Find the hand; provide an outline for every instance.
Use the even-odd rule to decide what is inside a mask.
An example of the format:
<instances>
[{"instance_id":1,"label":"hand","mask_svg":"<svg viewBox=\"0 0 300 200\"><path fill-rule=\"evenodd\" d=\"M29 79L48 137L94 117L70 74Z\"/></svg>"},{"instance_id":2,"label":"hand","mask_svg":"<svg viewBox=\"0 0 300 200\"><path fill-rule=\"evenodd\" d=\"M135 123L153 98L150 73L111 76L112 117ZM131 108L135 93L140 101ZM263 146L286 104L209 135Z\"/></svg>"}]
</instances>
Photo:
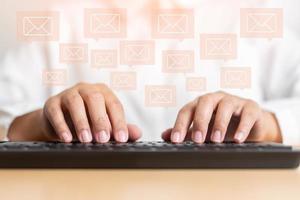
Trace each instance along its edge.
<instances>
[{"instance_id":1,"label":"hand","mask_svg":"<svg viewBox=\"0 0 300 200\"><path fill-rule=\"evenodd\" d=\"M65 142L70 142L75 139L79 139L80 142L86 143L90 142L94 139L96 142L105 143L112 139L118 142L127 142L128 140L135 141L141 137L141 132L137 126L126 123L124 111L122 104L112 91L105 84L92 84L80 83L71 88L66 90L55 96L49 98L46 102L43 109L37 111L26 117L29 118L31 116L30 123L35 120L34 126L40 126L35 136L22 136L24 135L10 133L10 138L17 140L59 140ZM20 118L18 118L19 124L26 124L24 120L20 123ZM17 130L21 128L10 128L13 130ZM28 131L33 129L27 128Z\"/></svg>"},{"instance_id":2,"label":"hand","mask_svg":"<svg viewBox=\"0 0 300 200\"><path fill-rule=\"evenodd\" d=\"M276 118L272 113L262 110L257 103L251 100L238 97L222 92L217 92L204 95L197 98L193 101L187 104L179 111L174 127L166 130L162 134L162 139L176 143L179 143L185 140L192 140L197 143L202 143L205 141L211 141L219 144L225 140L233 140L238 143L242 143L246 140L251 141L268 141L281 142L281 133Z\"/></svg>"}]
</instances>

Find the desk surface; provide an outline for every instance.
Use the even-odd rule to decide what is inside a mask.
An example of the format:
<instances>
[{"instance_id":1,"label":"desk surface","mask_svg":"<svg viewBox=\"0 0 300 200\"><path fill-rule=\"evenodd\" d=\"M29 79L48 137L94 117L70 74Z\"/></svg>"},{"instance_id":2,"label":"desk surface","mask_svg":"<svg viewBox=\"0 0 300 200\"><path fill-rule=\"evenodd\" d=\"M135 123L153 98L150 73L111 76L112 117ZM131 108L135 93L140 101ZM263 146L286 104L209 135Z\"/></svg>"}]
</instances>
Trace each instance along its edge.
<instances>
[{"instance_id":1,"label":"desk surface","mask_svg":"<svg viewBox=\"0 0 300 200\"><path fill-rule=\"evenodd\" d=\"M0 170L0 187L1 195L0 199L19 200L50 200L57 199L62 200L117 199L124 199L128 200L139 199L155 200L162 199L189 199L186 197L195 197L193 199L216 199L220 200L229 199L241 199L245 200L270 199L274 200L293 199L300 199L300 168L293 170Z\"/></svg>"}]
</instances>

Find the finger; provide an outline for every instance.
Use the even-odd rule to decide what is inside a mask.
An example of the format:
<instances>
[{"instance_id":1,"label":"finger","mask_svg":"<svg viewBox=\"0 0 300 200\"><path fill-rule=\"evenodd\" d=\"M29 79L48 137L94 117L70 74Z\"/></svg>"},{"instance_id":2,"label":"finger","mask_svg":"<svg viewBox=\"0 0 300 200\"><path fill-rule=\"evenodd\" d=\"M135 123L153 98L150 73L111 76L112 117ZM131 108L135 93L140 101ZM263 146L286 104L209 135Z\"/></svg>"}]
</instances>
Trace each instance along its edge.
<instances>
[{"instance_id":1,"label":"finger","mask_svg":"<svg viewBox=\"0 0 300 200\"><path fill-rule=\"evenodd\" d=\"M224 141L225 135L230 121L236 106L236 102L237 101L232 98L223 98L219 103L217 107L216 115L214 121L213 130L211 136L211 141L215 142L216 143L220 143Z\"/></svg>"},{"instance_id":2,"label":"finger","mask_svg":"<svg viewBox=\"0 0 300 200\"><path fill-rule=\"evenodd\" d=\"M73 91L68 94L62 99L63 104L69 112L70 115L72 120L73 125L74 125L77 136L79 138L80 142L87 143L91 142L92 141L92 137L88 120L85 108L84 102L82 98L77 91L75 92Z\"/></svg>"},{"instance_id":3,"label":"finger","mask_svg":"<svg viewBox=\"0 0 300 200\"><path fill-rule=\"evenodd\" d=\"M108 116L106 112L105 101L105 100L102 94L98 91L93 90L87 91L88 90L84 90L79 92L87 106L88 113L92 127L92 129L93 135L97 143L105 143L109 141L110 137L110 124Z\"/></svg>"},{"instance_id":4,"label":"finger","mask_svg":"<svg viewBox=\"0 0 300 200\"><path fill-rule=\"evenodd\" d=\"M118 99L111 91L107 90L106 90L104 95L105 97L105 102L107 111L112 127L113 134L114 138L117 142L127 142L129 137L128 132L128 130L125 118L124 109L121 103Z\"/></svg>"},{"instance_id":5,"label":"finger","mask_svg":"<svg viewBox=\"0 0 300 200\"><path fill-rule=\"evenodd\" d=\"M179 143L183 141L192 122L193 118L196 101L194 101L184 106L179 112L174 126L172 130L171 137L171 142L175 143Z\"/></svg>"},{"instance_id":6,"label":"finger","mask_svg":"<svg viewBox=\"0 0 300 200\"><path fill-rule=\"evenodd\" d=\"M170 141L171 134L172 132L172 128L170 128L162 132L161 136L164 141Z\"/></svg>"},{"instance_id":7,"label":"finger","mask_svg":"<svg viewBox=\"0 0 300 200\"><path fill-rule=\"evenodd\" d=\"M132 124L128 124L127 127L128 127L129 139L131 141L136 141L141 138L142 134L142 132L136 125Z\"/></svg>"},{"instance_id":8,"label":"finger","mask_svg":"<svg viewBox=\"0 0 300 200\"><path fill-rule=\"evenodd\" d=\"M260 111L260 110L256 103L252 102L246 104L243 109L241 114L241 118L237 129L234 135L234 139L237 143L241 143L245 141L247 138L251 130L258 118Z\"/></svg>"},{"instance_id":9,"label":"finger","mask_svg":"<svg viewBox=\"0 0 300 200\"><path fill-rule=\"evenodd\" d=\"M171 141L171 137L172 129L174 128L170 128L168 129L163 132L162 132L161 136L164 141ZM193 130L189 129L186 135L185 140L186 141L190 141L191 139L192 131Z\"/></svg>"},{"instance_id":10,"label":"finger","mask_svg":"<svg viewBox=\"0 0 300 200\"><path fill-rule=\"evenodd\" d=\"M47 118L57 134L61 141L66 142L68 143L72 141L72 135L67 124L65 120L64 115L61 108L59 100L54 100L50 103L45 105L44 111L46 118Z\"/></svg>"},{"instance_id":11,"label":"finger","mask_svg":"<svg viewBox=\"0 0 300 200\"><path fill-rule=\"evenodd\" d=\"M213 93L215 94L211 94L205 95L199 98L197 103L194 115L193 126L192 140L197 143L203 143L205 140L207 133L209 123L212 117L213 113L216 108L217 104L223 96L224 95L222 95L218 93Z\"/></svg>"}]
</instances>

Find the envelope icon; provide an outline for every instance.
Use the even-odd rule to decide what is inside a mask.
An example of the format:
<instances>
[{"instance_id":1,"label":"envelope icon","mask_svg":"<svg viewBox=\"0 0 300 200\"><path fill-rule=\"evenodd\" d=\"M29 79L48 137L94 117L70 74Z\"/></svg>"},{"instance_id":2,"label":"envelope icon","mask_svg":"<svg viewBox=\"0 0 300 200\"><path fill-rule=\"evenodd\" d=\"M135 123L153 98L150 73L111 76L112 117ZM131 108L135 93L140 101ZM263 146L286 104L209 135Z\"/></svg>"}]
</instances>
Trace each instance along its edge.
<instances>
[{"instance_id":1,"label":"envelope icon","mask_svg":"<svg viewBox=\"0 0 300 200\"><path fill-rule=\"evenodd\" d=\"M57 12L17 12L17 32L18 38L22 40L33 41L43 41L58 40L59 24L59 13Z\"/></svg>"},{"instance_id":2,"label":"envelope icon","mask_svg":"<svg viewBox=\"0 0 300 200\"><path fill-rule=\"evenodd\" d=\"M127 24L126 19L127 18L126 13L126 9L85 9L85 33L86 37L91 38L99 38L104 37L110 38L121 37L125 37L126 35L126 28Z\"/></svg>"},{"instance_id":3,"label":"envelope icon","mask_svg":"<svg viewBox=\"0 0 300 200\"><path fill-rule=\"evenodd\" d=\"M26 36L47 36L51 35L52 31L51 29L52 29L53 18L51 17L24 17L23 22L23 34Z\"/></svg>"},{"instance_id":4,"label":"envelope icon","mask_svg":"<svg viewBox=\"0 0 300 200\"><path fill-rule=\"evenodd\" d=\"M151 106L158 107L163 107L176 106L176 87L171 85L146 85L145 88L145 105L148 106L153 107Z\"/></svg>"},{"instance_id":5,"label":"envelope icon","mask_svg":"<svg viewBox=\"0 0 300 200\"><path fill-rule=\"evenodd\" d=\"M194 33L194 17L193 10L187 9L159 9L161 10L157 10L153 11L152 18L152 36L155 38L181 38L179 39L188 38L192 38Z\"/></svg>"},{"instance_id":6,"label":"envelope icon","mask_svg":"<svg viewBox=\"0 0 300 200\"><path fill-rule=\"evenodd\" d=\"M118 90L135 90L136 88L136 73L134 72L112 72L111 75L111 88Z\"/></svg>"},{"instance_id":7,"label":"envelope icon","mask_svg":"<svg viewBox=\"0 0 300 200\"><path fill-rule=\"evenodd\" d=\"M189 77L187 78L186 79L186 90L189 91L197 91L197 92L201 91L205 91L206 89L206 78L204 77Z\"/></svg>"},{"instance_id":8,"label":"envelope icon","mask_svg":"<svg viewBox=\"0 0 300 200\"><path fill-rule=\"evenodd\" d=\"M250 88L251 86L251 68L249 67L222 67L221 70L221 88L241 89L246 88Z\"/></svg>"},{"instance_id":9,"label":"envelope icon","mask_svg":"<svg viewBox=\"0 0 300 200\"><path fill-rule=\"evenodd\" d=\"M155 46L154 41L150 41L146 40L148 41L121 41L120 44L120 63L126 65L150 65L154 64L154 50Z\"/></svg>"},{"instance_id":10,"label":"envelope icon","mask_svg":"<svg viewBox=\"0 0 300 200\"><path fill-rule=\"evenodd\" d=\"M87 62L87 54L88 48L87 44L60 44L60 62L63 63L75 64L78 63L83 63Z\"/></svg>"},{"instance_id":11,"label":"envelope icon","mask_svg":"<svg viewBox=\"0 0 300 200\"><path fill-rule=\"evenodd\" d=\"M236 58L237 50L237 36L234 34L200 34L200 58L203 59L234 59Z\"/></svg>"},{"instance_id":12,"label":"envelope icon","mask_svg":"<svg viewBox=\"0 0 300 200\"><path fill-rule=\"evenodd\" d=\"M194 70L194 53L193 51L175 50L170 50L166 51L163 51L163 72L180 72L184 73L191 72Z\"/></svg>"},{"instance_id":13,"label":"envelope icon","mask_svg":"<svg viewBox=\"0 0 300 200\"><path fill-rule=\"evenodd\" d=\"M92 50L91 53L91 64L93 67L97 67L108 68L117 67L117 50Z\"/></svg>"},{"instance_id":14,"label":"envelope icon","mask_svg":"<svg viewBox=\"0 0 300 200\"><path fill-rule=\"evenodd\" d=\"M47 69L49 70L44 70L43 73L42 77L44 85L50 86L61 85L65 85L67 80L67 73L66 69Z\"/></svg>"},{"instance_id":15,"label":"envelope icon","mask_svg":"<svg viewBox=\"0 0 300 200\"><path fill-rule=\"evenodd\" d=\"M107 33L119 33L121 29L121 18L120 14L108 14L105 13L101 14L93 14L91 17L91 23L93 26L91 30L92 31L95 33L102 33L100 32Z\"/></svg>"},{"instance_id":16,"label":"envelope icon","mask_svg":"<svg viewBox=\"0 0 300 200\"><path fill-rule=\"evenodd\" d=\"M282 37L283 27L283 14L282 9L274 8L250 8L246 9L241 9L241 36L244 37L265 37L269 38L276 37Z\"/></svg>"}]
</instances>

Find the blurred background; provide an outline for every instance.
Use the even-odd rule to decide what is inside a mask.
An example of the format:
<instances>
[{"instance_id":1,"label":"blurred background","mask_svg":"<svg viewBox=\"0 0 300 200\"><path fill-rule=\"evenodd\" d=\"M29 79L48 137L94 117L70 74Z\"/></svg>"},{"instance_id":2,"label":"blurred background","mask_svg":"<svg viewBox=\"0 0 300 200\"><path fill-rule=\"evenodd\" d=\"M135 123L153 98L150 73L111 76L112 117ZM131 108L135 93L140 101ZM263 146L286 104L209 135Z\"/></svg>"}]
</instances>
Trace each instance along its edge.
<instances>
[{"instance_id":1,"label":"blurred background","mask_svg":"<svg viewBox=\"0 0 300 200\"><path fill-rule=\"evenodd\" d=\"M14 47L18 44L16 38L16 11L29 10L47 10L50 6L62 4L66 4L70 5L79 3L83 4L87 1L81 0L25 0L1 0L0 13L1 13L0 24L0 35L1 33L0 42L0 58L9 49ZM285 28L291 29L300 37L300 14L299 10L300 6L300 0L235 0L223 1L225 0L210 0L209 2L215 5L227 3L230 6L238 5L242 7L245 6L258 7L262 5L260 4L265 4L265 7L283 8L284 12L284 24ZM197 0L198 5L202 3L204 4L208 1L204 0ZM132 0L124 0L123 3L128 3L133 2ZM184 0L184 2L192 2L195 0ZM89 2L98 2L94 0L95 1L88 1ZM223 12L222 9L218 11ZM108 1L112 3L112 0ZM137 1L142 2L143 0ZM180 1L175 1L180 3Z\"/></svg>"}]
</instances>

